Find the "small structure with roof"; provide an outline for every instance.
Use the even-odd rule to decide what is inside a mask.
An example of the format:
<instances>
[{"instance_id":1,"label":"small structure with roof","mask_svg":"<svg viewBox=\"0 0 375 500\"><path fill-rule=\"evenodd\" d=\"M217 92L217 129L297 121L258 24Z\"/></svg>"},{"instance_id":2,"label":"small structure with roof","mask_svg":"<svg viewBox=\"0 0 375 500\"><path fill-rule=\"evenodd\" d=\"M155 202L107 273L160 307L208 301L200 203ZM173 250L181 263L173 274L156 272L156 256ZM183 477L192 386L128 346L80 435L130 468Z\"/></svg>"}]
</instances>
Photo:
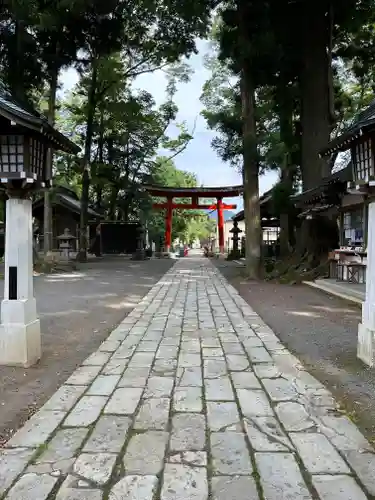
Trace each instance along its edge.
<instances>
[{"instance_id":1,"label":"small structure with roof","mask_svg":"<svg viewBox=\"0 0 375 500\"><path fill-rule=\"evenodd\" d=\"M366 221L367 213L367 204L364 196L358 193L353 194L348 188L353 178L353 171L352 162L348 166L324 178L318 186L294 196L293 201L300 210L299 218L317 218L321 216L328 217L332 220L337 221L338 239L333 235L331 252L329 256L331 260L329 278L342 282L358 284L364 284L366 280L366 266L367 262L366 255L367 225Z\"/></svg>"},{"instance_id":2,"label":"small structure with roof","mask_svg":"<svg viewBox=\"0 0 375 500\"><path fill-rule=\"evenodd\" d=\"M353 250L366 259L366 291L365 300L362 306L362 320L358 328L358 345L357 354L360 359L370 366L375 366L375 148L375 99L368 108L355 119L353 123L341 136L330 142L321 153L322 156L328 156L335 153L350 150L353 170L352 180L348 182L348 192L356 196L362 196L364 203L363 217L365 229L363 239L362 246Z\"/></svg>"},{"instance_id":3,"label":"small structure with roof","mask_svg":"<svg viewBox=\"0 0 375 500\"><path fill-rule=\"evenodd\" d=\"M267 256L273 257L279 253L279 245L280 223L279 218L274 216L272 206L272 189L262 195L259 200L261 221L262 233L263 253ZM231 224L237 222L243 233L243 237L246 238L245 225L244 221L245 219L244 210L240 210L232 219ZM227 239L228 243L228 251L232 250L232 246L229 234ZM228 233L230 233L229 222L228 220Z\"/></svg>"},{"instance_id":4,"label":"small structure with roof","mask_svg":"<svg viewBox=\"0 0 375 500\"><path fill-rule=\"evenodd\" d=\"M33 236L31 192L39 188L50 186L52 173L47 167L46 157L49 149L60 150L74 155L81 149L66 137L49 125L47 120L33 109L16 101L4 85L0 83L0 186L7 191L8 199L6 203L6 229L4 298L1 304L0 349L0 364L30 366L37 362L41 356L41 340L40 325L33 290Z\"/></svg>"},{"instance_id":5,"label":"small structure with roof","mask_svg":"<svg viewBox=\"0 0 375 500\"><path fill-rule=\"evenodd\" d=\"M55 186L53 190L51 198L52 214L52 250L59 250L58 240L58 236L62 234L67 227L71 234L75 239L72 250L73 252L77 250L76 246L79 237L80 215L80 199L74 190L65 186ZM33 203L33 216L37 224L38 230L38 246L41 251L43 249L44 217L44 197L42 196ZM102 218L101 215L90 207L88 208L89 226L96 227Z\"/></svg>"}]
</instances>

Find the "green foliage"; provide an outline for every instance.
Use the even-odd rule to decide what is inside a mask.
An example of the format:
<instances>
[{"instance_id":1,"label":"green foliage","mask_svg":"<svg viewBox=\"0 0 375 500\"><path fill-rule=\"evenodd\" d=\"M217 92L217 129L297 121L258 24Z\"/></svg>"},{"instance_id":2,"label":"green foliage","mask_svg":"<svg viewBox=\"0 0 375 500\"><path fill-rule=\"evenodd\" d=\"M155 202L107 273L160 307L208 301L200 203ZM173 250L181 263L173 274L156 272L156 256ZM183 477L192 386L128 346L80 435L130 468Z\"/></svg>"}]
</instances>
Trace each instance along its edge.
<instances>
[{"instance_id":1,"label":"green foliage","mask_svg":"<svg viewBox=\"0 0 375 500\"><path fill-rule=\"evenodd\" d=\"M217 133L211 144L222 159L244 173L246 230L254 244L246 253L258 255L257 240L257 175L269 169L278 169L281 179L273 191L273 211L279 216L282 224L280 240L283 252L289 252L288 240L292 232L290 228L294 211L289 199L300 180L306 190L317 185L322 177L328 175L338 157L334 154L328 163L317 154L328 142L330 137L338 136L359 112L373 99L374 91L375 49L375 3L370 0L349 0L343 4L340 0L313 3L309 0L292 1L288 0L231 0L220 5L212 28L213 52L206 64L212 75L204 87L201 99L205 107L203 114L209 127ZM247 257L247 268L250 273L255 269L257 258ZM341 168L346 160L341 158L335 168Z\"/></svg>"},{"instance_id":2,"label":"green foliage","mask_svg":"<svg viewBox=\"0 0 375 500\"><path fill-rule=\"evenodd\" d=\"M100 211L110 218L125 219L139 217L140 201L139 187L155 172L155 159L160 149L167 153L169 158L173 158L185 149L192 137L185 124L173 122L178 111L173 101L176 86L176 75L184 79L188 74L185 68L177 66L170 68L166 99L158 108L150 93L134 88L131 77L125 78L121 55L116 54L98 62L96 96L97 104L93 118L92 131L92 146L90 152L91 174L91 187L89 193L90 202ZM83 147L86 140L86 119L88 112L88 102L87 98L90 81L88 72L84 72L79 83L61 104L58 121L61 128ZM81 164L76 162L65 175L77 175L81 169ZM171 138L167 133L167 129L172 123L179 134ZM64 157L58 170L67 162Z\"/></svg>"},{"instance_id":3,"label":"green foliage","mask_svg":"<svg viewBox=\"0 0 375 500\"><path fill-rule=\"evenodd\" d=\"M82 196L81 233L80 246L84 257L86 246L87 207L91 203L110 218L125 219L139 217L141 201L138 188L154 168L157 152L161 148L172 158L182 152L192 138L192 134L183 123L174 124L178 131L177 137L169 137L165 131L175 120L177 109L173 101L178 82L189 79L190 68L179 59L196 51L195 41L207 32L213 2L162 0L6 0L0 7L2 25L0 33L0 76L20 101L32 101L35 106L47 112L51 123L56 119L57 125L82 146L82 158L74 159L58 154L54 159L54 171L58 182L75 185ZM141 74L155 71L163 68L168 78L166 102L157 109L151 95L141 89L134 90L134 79ZM79 70L80 80L73 92L61 103L57 103L56 94L60 70L71 66ZM54 112L60 107L57 118Z\"/></svg>"},{"instance_id":4,"label":"green foliage","mask_svg":"<svg viewBox=\"0 0 375 500\"><path fill-rule=\"evenodd\" d=\"M249 62L251 74L256 87L256 112L258 161L261 173L269 169L292 170L293 180L280 189L285 193L291 191L294 183L300 178L301 158L301 135L300 118L301 88L300 83L304 54L302 49L304 21L309 10L307 1L292 2L271 0L265 1L245 2L239 1L222 5L215 19L211 33L212 41L212 54L206 59L206 67L211 73L210 79L204 85L201 99L205 107L203 114L209 127L218 133L211 144L220 157L241 171L243 163L242 122L242 110L238 77L244 60ZM359 2L351 0L344 5L335 0L330 0L324 8L327 21L332 15L333 25L331 46L333 61L334 120L332 135L338 135L373 98L375 61L374 24L375 7L371 1ZM240 36L238 18L239 7L247 11L248 44L239 44ZM287 210L287 195L281 197Z\"/></svg>"}]
</instances>

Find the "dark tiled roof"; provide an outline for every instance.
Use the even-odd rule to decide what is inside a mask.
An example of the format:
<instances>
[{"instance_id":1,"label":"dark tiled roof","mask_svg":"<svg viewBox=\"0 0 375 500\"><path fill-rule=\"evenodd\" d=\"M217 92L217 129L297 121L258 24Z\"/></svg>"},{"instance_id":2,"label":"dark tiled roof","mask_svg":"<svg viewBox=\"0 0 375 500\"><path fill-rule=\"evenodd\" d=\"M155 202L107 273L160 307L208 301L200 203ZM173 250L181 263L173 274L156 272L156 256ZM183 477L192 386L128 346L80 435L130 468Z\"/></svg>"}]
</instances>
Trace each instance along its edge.
<instances>
[{"instance_id":1,"label":"dark tiled roof","mask_svg":"<svg viewBox=\"0 0 375 500\"><path fill-rule=\"evenodd\" d=\"M53 198L52 204L59 205L64 207L68 210L74 213L79 214L81 210L80 200L74 197L70 196L66 193L56 192ZM40 198L33 203L33 209L40 208L44 203L44 198ZM96 211L89 207L88 210L89 215L95 218L102 218L102 216L96 212Z\"/></svg>"},{"instance_id":2,"label":"dark tiled roof","mask_svg":"<svg viewBox=\"0 0 375 500\"><path fill-rule=\"evenodd\" d=\"M309 215L317 213L325 212L329 210L330 209L335 207L335 205L331 204L325 204L321 205L317 205L319 206L309 208L305 210L298 215L299 218L303 218Z\"/></svg>"},{"instance_id":3,"label":"dark tiled roof","mask_svg":"<svg viewBox=\"0 0 375 500\"><path fill-rule=\"evenodd\" d=\"M341 135L330 142L324 149L320 151L320 156L327 156L338 151L344 151L349 149L353 141L365 133L370 130L375 129L375 98L367 108L356 116L353 120L351 125Z\"/></svg>"},{"instance_id":4,"label":"dark tiled roof","mask_svg":"<svg viewBox=\"0 0 375 500\"><path fill-rule=\"evenodd\" d=\"M336 187L344 192L346 191L347 183L353 179L352 165L351 161L345 168L326 177L322 179L319 185L311 189L305 191L296 195L292 196L292 200L298 205L309 203L313 203L315 201L319 199L330 189L334 186L338 186Z\"/></svg>"},{"instance_id":5,"label":"dark tiled roof","mask_svg":"<svg viewBox=\"0 0 375 500\"><path fill-rule=\"evenodd\" d=\"M75 199L70 196L69 196L65 194L59 193L56 195L57 201L56 199L57 202L58 198L62 205L66 205L70 207L72 211L77 212L75 213L80 213L81 209L81 205L79 200ZM88 208L88 214L94 217L101 217L99 214L89 207Z\"/></svg>"},{"instance_id":6,"label":"dark tiled roof","mask_svg":"<svg viewBox=\"0 0 375 500\"><path fill-rule=\"evenodd\" d=\"M271 189L265 193L260 197L259 202L260 206L264 205L270 201L272 197L272 189ZM240 211L232 217L232 220L238 222L244 220L244 210L242 210Z\"/></svg>"},{"instance_id":7,"label":"dark tiled roof","mask_svg":"<svg viewBox=\"0 0 375 500\"><path fill-rule=\"evenodd\" d=\"M38 113L27 105L21 104L14 99L11 93L6 87L3 82L0 81L0 116L15 123L20 126L30 130L34 130L46 136L57 150L61 150L70 153L75 154L79 152L80 148L69 139L47 123L47 119L42 115Z\"/></svg>"}]
</instances>

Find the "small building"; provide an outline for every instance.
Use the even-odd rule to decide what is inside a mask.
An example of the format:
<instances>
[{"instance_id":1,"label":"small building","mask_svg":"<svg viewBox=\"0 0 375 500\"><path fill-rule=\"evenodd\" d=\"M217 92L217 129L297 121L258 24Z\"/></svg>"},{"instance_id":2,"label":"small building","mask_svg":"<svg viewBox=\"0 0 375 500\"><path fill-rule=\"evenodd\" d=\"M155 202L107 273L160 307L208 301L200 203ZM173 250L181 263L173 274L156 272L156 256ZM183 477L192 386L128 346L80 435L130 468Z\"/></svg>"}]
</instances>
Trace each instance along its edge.
<instances>
[{"instance_id":1,"label":"small building","mask_svg":"<svg viewBox=\"0 0 375 500\"><path fill-rule=\"evenodd\" d=\"M363 197L364 228L361 247L351 249L358 259L357 263L348 263L346 274L348 281L361 283L360 278L366 273L366 284L362 309L362 317L358 327L358 333L357 354L358 358L371 367L375 366L375 318L374 314L375 292L375 277L374 273L375 249L375 154L374 146L375 135L375 99L368 108L357 118L349 129L339 137L329 143L321 155L327 156L340 152L350 150L353 167L353 179L348 184L348 192L358 195Z\"/></svg>"},{"instance_id":2,"label":"small building","mask_svg":"<svg viewBox=\"0 0 375 500\"><path fill-rule=\"evenodd\" d=\"M262 237L264 253L267 256L272 257L279 254L279 245L280 223L279 219L273 215L272 202L272 189L262 195L259 200L262 231ZM241 239L246 237L245 230L245 219L244 210L240 210L232 219L232 226L234 221L238 222L238 227L244 232L240 234ZM232 249L232 242L229 238L228 242L229 246L228 251Z\"/></svg>"},{"instance_id":3,"label":"small building","mask_svg":"<svg viewBox=\"0 0 375 500\"><path fill-rule=\"evenodd\" d=\"M352 194L348 188L348 184L354 179L351 161L345 168L323 179L319 185L293 197L294 203L300 211L299 217L310 219L324 216L336 221L338 229L338 239L335 244L333 243L329 257L331 261L329 275L329 279L345 282L360 283L366 283L366 257L365 252L367 229L367 206L364 196L357 194Z\"/></svg>"},{"instance_id":4,"label":"small building","mask_svg":"<svg viewBox=\"0 0 375 500\"><path fill-rule=\"evenodd\" d=\"M52 249L57 250L59 246L58 243L58 236L64 233L64 229L69 229L71 235L76 238L75 243L78 244L79 238L80 216L80 200L76 193L70 188L61 186L57 186L52 193L51 197L52 213ZM38 242L38 250L43 250L44 216L44 197L42 196L33 203L33 212L35 232ZM103 217L89 206L88 211L90 226L97 226ZM76 247L73 251L77 251Z\"/></svg>"},{"instance_id":5,"label":"small building","mask_svg":"<svg viewBox=\"0 0 375 500\"><path fill-rule=\"evenodd\" d=\"M365 185L375 181L374 150L373 146L375 139L375 99L366 110L359 114L350 127L340 136L331 141L321 152L321 156L329 156L351 149L351 160L346 167L322 180L319 185L294 197L295 204L301 209L301 217L316 217L322 215L337 219L339 233L339 240L330 253L330 272L328 280L318 280L320 285L328 291L328 285L334 292L338 291L341 295L355 298L359 300L364 298L366 278L368 233L368 206L371 199L368 195ZM364 186L363 190L355 188L354 184L358 183L358 178L362 180ZM355 171L357 180L353 178Z\"/></svg>"}]
</instances>

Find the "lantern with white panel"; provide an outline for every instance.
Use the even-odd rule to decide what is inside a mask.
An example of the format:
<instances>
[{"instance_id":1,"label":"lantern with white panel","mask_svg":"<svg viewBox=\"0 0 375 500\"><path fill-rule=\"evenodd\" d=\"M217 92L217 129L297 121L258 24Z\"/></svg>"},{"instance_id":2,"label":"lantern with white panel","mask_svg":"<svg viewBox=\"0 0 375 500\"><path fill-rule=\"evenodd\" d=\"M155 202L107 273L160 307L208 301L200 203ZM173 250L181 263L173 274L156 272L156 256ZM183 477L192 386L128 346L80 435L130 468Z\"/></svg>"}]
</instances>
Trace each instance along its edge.
<instances>
[{"instance_id":1,"label":"lantern with white panel","mask_svg":"<svg viewBox=\"0 0 375 500\"><path fill-rule=\"evenodd\" d=\"M352 151L353 175L353 179L357 192L362 190L366 191L370 185L375 186L374 163L373 144L372 139L369 137L358 142L353 146Z\"/></svg>"},{"instance_id":2,"label":"lantern with white panel","mask_svg":"<svg viewBox=\"0 0 375 500\"><path fill-rule=\"evenodd\" d=\"M41 339L40 324L33 289L33 240L31 195L35 190L51 186L52 173L47 167L46 156L49 148L77 154L79 148L48 124L47 120L33 111L25 108L16 103L9 92L0 85L0 184L2 189L6 190L8 197L6 204L5 263L4 299L1 303L0 346L0 365L17 365L28 367L37 362L41 356Z\"/></svg>"},{"instance_id":3,"label":"lantern with white panel","mask_svg":"<svg viewBox=\"0 0 375 500\"><path fill-rule=\"evenodd\" d=\"M42 186L47 177L44 172L46 161L45 162L47 145L41 137L31 137L26 135L13 133L8 135L0 135L0 164L1 182L4 184L13 183L21 180L24 188L24 184L32 184L37 183Z\"/></svg>"}]
</instances>

